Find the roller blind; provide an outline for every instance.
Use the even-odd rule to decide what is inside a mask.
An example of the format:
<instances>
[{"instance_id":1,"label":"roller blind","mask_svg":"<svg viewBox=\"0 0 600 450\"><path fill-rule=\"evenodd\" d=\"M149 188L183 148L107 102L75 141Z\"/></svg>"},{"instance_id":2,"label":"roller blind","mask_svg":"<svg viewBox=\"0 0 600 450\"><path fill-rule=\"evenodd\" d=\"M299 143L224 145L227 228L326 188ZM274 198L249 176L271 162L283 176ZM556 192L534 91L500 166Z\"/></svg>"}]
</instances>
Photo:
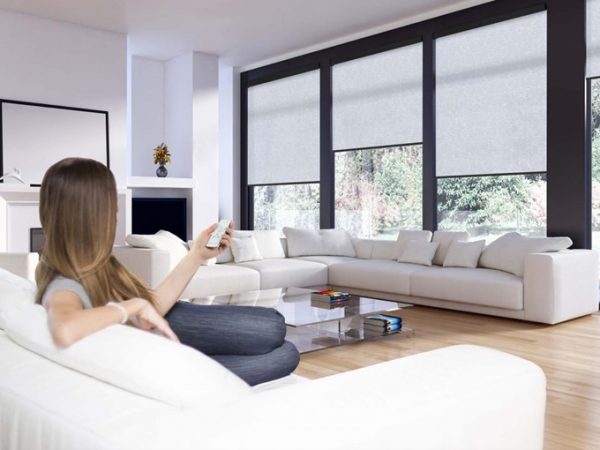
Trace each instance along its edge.
<instances>
[{"instance_id":1,"label":"roller blind","mask_svg":"<svg viewBox=\"0 0 600 450\"><path fill-rule=\"evenodd\" d=\"M586 73L588 77L596 77L600 76L600 0L587 0L586 7L586 34L587 56Z\"/></svg>"},{"instance_id":2,"label":"roller blind","mask_svg":"<svg viewBox=\"0 0 600 450\"><path fill-rule=\"evenodd\" d=\"M422 44L419 43L334 65L332 69L332 113L333 149L340 150L422 142Z\"/></svg>"},{"instance_id":3,"label":"roller blind","mask_svg":"<svg viewBox=\"0 0 600 450\"><path fill-rule=\"evenodd\" d=\"M546 171L546 12L540 12L440 38L436 42L436 168L438 176L452 176Z\"/></svg>"},{"instance_id":4,"label":"roller blind","mask_svg":"<svg viewBox=\"0 0 600 450\"><path fill-rule=\"evenodd\" d=\"M319 71L316 70L251 87L248 90L248 183L252 185L319 181L319 92L320 86Z\"/></svg>"}]
</instances>

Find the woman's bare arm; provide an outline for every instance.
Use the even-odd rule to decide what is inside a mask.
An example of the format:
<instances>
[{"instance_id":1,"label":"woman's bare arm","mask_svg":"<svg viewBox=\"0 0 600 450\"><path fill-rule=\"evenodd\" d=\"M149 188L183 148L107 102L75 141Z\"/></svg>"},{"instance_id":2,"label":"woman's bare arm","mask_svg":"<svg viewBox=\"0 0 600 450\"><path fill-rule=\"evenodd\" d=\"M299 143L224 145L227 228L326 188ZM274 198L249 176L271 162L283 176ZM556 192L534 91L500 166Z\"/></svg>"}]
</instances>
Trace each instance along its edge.
<instances>
[{"instance_id":1,"label":"woman's bare arm","mask_svg":"<svg viewBox=\"0 0 600 450\"><path fill-rule=\"evenodd\" d=\"M181 296L182 293L200 266L203 262L218 255L224 251L230 244L232 229L230 225L220 244L219 248L214 249L210 249L206 247L210 235L216 228L218 224L214 224L200 233L194 242L193 246L187 254L155 290L155 299L158 305L157 310L163 316L168 312Z\"/></svg>"},{"instance_id":2,"label":"woman's bare arm","mask_svg":"<svg viewBox=\"0 0 600 450\"><path fill-rule=\"evenodd\" d=\"M45 305L48 311L49 327L55 344L60 347L67 347L81 339L108 326L121 323L124 314L118 309L111 306L106 306L89 309L84 309L78 295L70 291L62 290L56 292L51 295ZM134 298L120 303L126 310L129 318L135 318L143 329L156 329L171 340L179 341L166 322L156 311L148 301L140 298Z\"/></svg>"}]
</instances>

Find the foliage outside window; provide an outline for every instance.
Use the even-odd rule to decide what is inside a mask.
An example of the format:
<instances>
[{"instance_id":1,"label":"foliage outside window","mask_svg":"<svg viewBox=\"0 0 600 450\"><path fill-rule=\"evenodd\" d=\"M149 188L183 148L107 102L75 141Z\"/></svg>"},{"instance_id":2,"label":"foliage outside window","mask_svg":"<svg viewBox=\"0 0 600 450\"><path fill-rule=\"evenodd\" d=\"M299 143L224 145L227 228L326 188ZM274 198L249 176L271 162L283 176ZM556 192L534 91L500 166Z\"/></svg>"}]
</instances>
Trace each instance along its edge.
<instances>
[{"instance_id":1,"label":"foliage outside window","mask_svg":"<svg viewBox=\"0 0 600 450\"><path fill-rule=\"evenodd\" d=\"M442 230L468 231L472 237L486 238L488 242L509 231L517 231L523 234L534 236L544 236L546 232L546 174L529 175L482 176L478 177L444 178L438 179L438 228Z\"/></svg>"},{"instance_id":2,"label":"foliage outside window","mask_svg":"<svg viewBox=\"0 0 600 450\"><path fill-rule=\"evenodd\" d=\"M592 123L591 135L592 149L592 247L598 251L600 248L600 79L593 79L591 82L591 111L592 115L591 119Z\"/></svg>"},{"instance_id":3,"label":"foliage outside window","mask_svg":"<svg viewBox=\"0 0 600 450\"><path fill-rule=\"evenodd\" d=\"M335 153L335 208L336 227L349 231L353 235L364 238L396 239L399 229L420 229L422 225L422 149L420 145L412 145L350 151L340 151Z\"/></svg>"},{"instance_id":4,"label":"foliage outside window","mask_svg":"<svg viewBox=\"0 0 600 450\"><path fill-rule=\"evenodd\" d=\"M263 186L254 186L254 230L281 230L284 226L309 229L318 229L320 213L320 190L318 182L308 184L271 185Z\"/></svg>"}]
</instances>

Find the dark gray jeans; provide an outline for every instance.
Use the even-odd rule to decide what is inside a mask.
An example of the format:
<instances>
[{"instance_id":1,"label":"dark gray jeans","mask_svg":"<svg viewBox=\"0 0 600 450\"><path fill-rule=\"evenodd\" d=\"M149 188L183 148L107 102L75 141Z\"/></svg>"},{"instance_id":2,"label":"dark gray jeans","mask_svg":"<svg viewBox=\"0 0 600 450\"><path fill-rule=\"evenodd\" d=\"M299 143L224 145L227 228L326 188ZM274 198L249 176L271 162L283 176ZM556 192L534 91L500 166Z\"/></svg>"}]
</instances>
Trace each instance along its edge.
<instances>
[{"instance_id":1,"label":"dark gray jeans","mask_svg":"<svg viewBox=\"0 0 600 450\"><path fill-rule=\"evenodd\" d=\"M299 362L299 354L294 345L284 340L286 332L286 328L283 316L273 308L220 305L196 305L184 302L177 302L165 317L171 327L182 343L197 349L216 360L250 384L254 385L286 376L295 370Z\"/></svg>"}]
</instances>

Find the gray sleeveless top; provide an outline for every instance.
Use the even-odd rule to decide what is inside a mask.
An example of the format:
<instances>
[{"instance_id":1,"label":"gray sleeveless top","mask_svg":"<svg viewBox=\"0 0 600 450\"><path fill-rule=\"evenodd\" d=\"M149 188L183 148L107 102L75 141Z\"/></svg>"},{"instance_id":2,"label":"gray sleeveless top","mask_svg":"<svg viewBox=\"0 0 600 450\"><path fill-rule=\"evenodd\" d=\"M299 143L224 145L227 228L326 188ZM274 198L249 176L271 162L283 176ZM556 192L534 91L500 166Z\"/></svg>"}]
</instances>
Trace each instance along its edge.
<instances>
[{"instance_id":1,"label":"gray sleeveless top","mask_svg":"<svg viewBox=\"0 0 600 450\"><path fill-rule=\"evenodd\" d=\"M93 308L91 301L83 286L79 282L65 277L57 276L48 286L41 300L41 304L45 307L46 306L45 302L57 291L69 291L75 293L80 299L84 309L89 309Z\"/></svg>"}]
</instances>

